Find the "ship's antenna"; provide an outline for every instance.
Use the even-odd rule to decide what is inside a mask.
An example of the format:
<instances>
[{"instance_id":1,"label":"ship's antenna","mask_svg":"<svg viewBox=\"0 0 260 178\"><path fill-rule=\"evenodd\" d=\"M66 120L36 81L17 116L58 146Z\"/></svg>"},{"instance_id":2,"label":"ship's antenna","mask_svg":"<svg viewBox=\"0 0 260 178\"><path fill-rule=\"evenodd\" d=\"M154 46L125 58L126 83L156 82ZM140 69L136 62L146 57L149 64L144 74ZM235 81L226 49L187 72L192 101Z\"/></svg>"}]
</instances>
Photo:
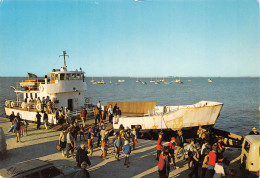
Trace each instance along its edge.
<instances>
[{"instance_id":1,"label":"ship's antenna","mask_svg":"<svg viewBox=\"0 0 260 178\"><path fill-rule=\"evenodd\" d=\"M66 56L69 57L69 55L67 55L66 51L63 51L63 55L59 55L59 57L63 56L64 58L64 66L66 69L67 65L66 67L66 62L65 58Z\"/></svg>"}]
</instances>

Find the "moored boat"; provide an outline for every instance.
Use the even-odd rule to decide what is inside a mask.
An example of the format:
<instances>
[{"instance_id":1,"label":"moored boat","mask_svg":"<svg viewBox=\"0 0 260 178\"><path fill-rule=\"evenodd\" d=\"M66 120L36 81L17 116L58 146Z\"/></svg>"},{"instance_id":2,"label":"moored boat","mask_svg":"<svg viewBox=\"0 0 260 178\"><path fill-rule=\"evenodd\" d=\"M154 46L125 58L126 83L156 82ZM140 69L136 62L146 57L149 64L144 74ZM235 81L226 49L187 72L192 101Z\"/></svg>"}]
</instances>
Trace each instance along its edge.
<instances>
[{"instance_id":1,"label":"moored boat","mask_svg":"<svg viewBox=\"0 0 260 178\"><path fill-rule=\"evenodd\" d=\"M85 105L87 98L83 97L86 90L86 83L84 79L84 73L81 69L73 71L68 71L67 69L65 57L67 56L65 51L63 51L64 62L64 66L59 69L54 69L50 72L49 77L47 75L42 79L37 78L20 82L16 87L12 87L16 95L16 100L6 100L5 105L5 109L6 115L10 115L13 111L15 114L19 113L22 119L33 121L35 120L36 112L38 111L42 113L43 111L47 111L49 120L49 123L56 124L56 120L55 115L53 112L56 107L58 108L65 107L69 109L72 113L80 110Z\"/></svg>"},{"instance_id":2,"label":"moored boat","mask_svg":"<svg viewBox=\"0 0 260 178\"><path fill-rule=\"evenodd\" d=\"M119 117L117 122L114 117L113 126L114 129L119 129L120 125L124 126L125 128L129 127L130 128L136 127L142 130L148 130L153 129L157 130L166 129L177 130L185 128L189 128L201 126L211 126L213 127L216 121L219 116L223 103L211 101L201 101L197 103L192 105L170 106L156 106L156 102L110 102L106 105L112 104L112 106L116 103L118 107L120 107L122 111L123 115Z\"/></svg>"}]
</instances>

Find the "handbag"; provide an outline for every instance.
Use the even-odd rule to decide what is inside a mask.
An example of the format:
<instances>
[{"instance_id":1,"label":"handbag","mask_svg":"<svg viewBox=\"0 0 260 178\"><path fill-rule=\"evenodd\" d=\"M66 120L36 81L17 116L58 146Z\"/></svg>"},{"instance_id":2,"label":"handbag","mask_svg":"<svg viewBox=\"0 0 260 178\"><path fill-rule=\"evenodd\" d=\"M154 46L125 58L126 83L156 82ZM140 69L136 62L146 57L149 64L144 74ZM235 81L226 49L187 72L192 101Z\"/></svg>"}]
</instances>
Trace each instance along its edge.
<instances>
[{"instance_id":1,"label":"handbag","mask_svg":"<svg viewBox=\"0 0 260 178\"><path fill-rule=\"evenodd\" d=\"M61 149L60 145L58 144L56 147L56 148L59 152Z\"/></svg>"}]
</instances>

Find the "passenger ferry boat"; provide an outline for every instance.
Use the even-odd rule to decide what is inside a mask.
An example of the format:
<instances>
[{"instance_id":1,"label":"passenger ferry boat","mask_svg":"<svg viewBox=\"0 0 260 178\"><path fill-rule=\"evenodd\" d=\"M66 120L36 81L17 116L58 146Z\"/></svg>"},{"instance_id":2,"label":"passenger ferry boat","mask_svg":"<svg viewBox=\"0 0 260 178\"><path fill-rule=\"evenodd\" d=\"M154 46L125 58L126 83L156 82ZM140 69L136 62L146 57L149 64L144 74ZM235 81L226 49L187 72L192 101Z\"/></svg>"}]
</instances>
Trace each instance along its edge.
<instances>
[{"instance_id":1,"label":"passenger ferry boat","mask_svg":"<svg viewBox=\"0 0 260 178\"><path fill-rule=\"evenodd\" d=\"M56 108L60 109L61 107L65 108L65 107L69 109L71 113L81 110L87 102L87 98L83 97L86 90L86 83L84 80L84 73L81 68L78 70L72 71L68 71L67 69L65 57L68 56L64 50L63 55L59 55L64 57L64 66L59 69L54 69L50 72L49 77L45 75L44 79L29 79L21 82L16 85L16 87L12 87L16 95L16 100L5 100L5 111L8 116L13 112L16 114L19 113L22 119L30 121L35 121L37 111L39 111L42 115L41 111L43 111L43 106L41 102L45 98L50 101L52 109ZM49 112L48 117L49 119L49 123L56 124L56 120L54 112Z\"/></svg>"}]
</instances>

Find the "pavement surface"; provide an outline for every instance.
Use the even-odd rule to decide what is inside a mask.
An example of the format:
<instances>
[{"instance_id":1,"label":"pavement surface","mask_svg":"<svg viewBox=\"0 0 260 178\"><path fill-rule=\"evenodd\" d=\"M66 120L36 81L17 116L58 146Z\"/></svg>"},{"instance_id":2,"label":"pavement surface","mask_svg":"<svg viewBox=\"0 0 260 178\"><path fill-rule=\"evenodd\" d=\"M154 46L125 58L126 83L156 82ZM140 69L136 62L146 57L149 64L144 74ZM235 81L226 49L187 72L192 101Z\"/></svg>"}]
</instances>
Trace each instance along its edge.
<instances>
[{"instance_id":1,"label":"pavement surface","mask_svg":"<svg viewBox=\"0 0 260 178\"><path fill-rule=\"evenodd\" d=\"M0 118L0 127L2 127L6 135L7 149L7 155L0 160L0 169L14 164L20 162L32 159L36 159L47 160L53 163L59 168L75 167L75 158L66 158L62 156L61 152L57 151L56 148L58 142L60 131L45 130L43 125L40 125L42 129L38 130L36 128L36 124L30 123L28 130L28 135L21 137L22 143L16 143L16 136L13 132L9 133L7 131L11 124L6 118ZM94 145L93 156L91 160L92 165L87 168L91 177L96 177L100 178L111 177L158 177L158 170L157 166L158 162L155 160L156 150L156 141L150 140L139 139L135 150L133 150L130 156L130 167L126 168L124 165L124 157L122 153L118 162L113 155L109 154L108 155L106 160L101 159L99 156L101 152L100 148L95 147L97 138L94 138ZM230 148L226 150L224 157L231 161L229 168L235 169L237 176L235 177L245 177L239 169L240 153L240 149L234 148ZM187 177L191 170L188 169L187 161L181 159L176 162L178 169L173 170L171 166L170 177L177 178ZM109 139L109 148L108 153L111 153L112 149L112 136ZM78 137L77 146L78 146L82 143L87 144L87 141L80 141Z\"/></svg>"}]
</instances>

